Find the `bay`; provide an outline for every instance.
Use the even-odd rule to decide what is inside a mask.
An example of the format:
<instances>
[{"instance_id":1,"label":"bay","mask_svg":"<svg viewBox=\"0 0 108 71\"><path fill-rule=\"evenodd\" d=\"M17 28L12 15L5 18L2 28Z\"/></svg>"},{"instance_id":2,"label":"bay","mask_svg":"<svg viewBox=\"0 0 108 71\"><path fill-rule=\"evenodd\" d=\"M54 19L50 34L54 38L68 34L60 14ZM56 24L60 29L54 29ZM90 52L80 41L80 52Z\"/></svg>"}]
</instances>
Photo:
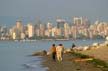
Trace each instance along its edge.
<instances>
[{"instance_id":1,"label":"bay","mask_svg":"<svg viewBox=\"0 0 108 71\"><path fill-rule=\"evenodd\" d=\"M0 41L0 71L44 71L48 68L43 68L40 64L42 60L42 57L37 57L37 56L35 57L29 56L33 53L39 51L45 50L49 51L51 46L53 43L57 45L56 46L61 43L62 43L65 48L70 48L72 45L72 43L75 43L76 46L82 46L91 45L96 42L101 43L102 43L106 40L102 39L99 39L95 40L79 40L71 41L73 40L65 41L38 41L40 40L36 41L30 41L32 42L28 41L23 42L7 41Z\"/></svg>"}]
</instances>

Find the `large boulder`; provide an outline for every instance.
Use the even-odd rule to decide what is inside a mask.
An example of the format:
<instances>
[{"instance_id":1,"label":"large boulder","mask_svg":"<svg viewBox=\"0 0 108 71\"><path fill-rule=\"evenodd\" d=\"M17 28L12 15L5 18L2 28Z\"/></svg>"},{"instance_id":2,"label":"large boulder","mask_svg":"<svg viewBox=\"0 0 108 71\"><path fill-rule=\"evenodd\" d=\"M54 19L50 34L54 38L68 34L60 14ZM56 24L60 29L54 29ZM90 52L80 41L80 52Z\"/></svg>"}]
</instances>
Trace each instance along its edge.
<instances>
[{"instance_id":1,"label":"large boulder","mask_svg":"<svg viewBox=\"0 0 108 71\"><path fill-rule=\"evenodd\" d=\"M47 55L51 55L52 53L53 52L49 51L48 50Z\"/></svg>"},{"instance_id":2,"label":"large boulder","mask_svg":"<svg viewBox=\"0 0 108 71\"><path fill-rule=\"evenodd\" d=\"M92 47L91 49L95 49L99 48L99 43L94 43L93 42Z\"/></svg>"},{"instance_id":3,"label":"large boulder","mask_svg":"<svg viewBox=\"0 0 108 71\"><path fill-rule=\"evenodd\" d=\"M66 48L65 50L64 48L64 53L72 52L71 48Z\"/></svg>"},{"instance_id":4,"label":"large boulder","mask_svg":"<svg viewBox=\"0 0 108 71\"><path fill-rule=\"evenodd\" d=\"M47 51L45 50L42 51L33 53L32 56L43 56L47 55Z\"/></svg>"},{"instance_id":5,"label":"large boulder","mask_svg":"<svg viewBox=\"0 0 108 71\"><path fill-rule=\"evenodd\" d=\"M90 50L90 46L84 46L83 49L83 51L88 50Z\"/></svg>"},{"instance_id":6,"label":"large boulder","mask_svg":"<svg viewBox=\"0 0 108 71\"><path fill-rule=\"evenodd\" d=\"M94 47L98 47L99 45L99 43L93 43L92 47L93 46Z\"/></svg>"},{"instance_id":7,"label":"large boulder","mask_svg":"<svg viewBox=\"0 0 108 71\"><path fill-rule=\"evenodd\" d=\"M106 46L108 46L108 41L105 41L104 44Z\"/></svg>"},{"instance_id":8,"label":"large boulder","mask_svg":"<svg viewBox=\"0 0 108 71\"><path fill-rule=\"evenodd\" d=\"M108 35L105 39L108 41Z\"/></svg>"},{"instance_id":9,"label":"large boulder","mask_svg":"<svg viewBox=\"0 0 108 71\"><path fill-rule=\"evenodd\" d=\"M82 51L84 47L83 46L79 46L72 49L75 51Z\"/></svg>"}]
</instances>

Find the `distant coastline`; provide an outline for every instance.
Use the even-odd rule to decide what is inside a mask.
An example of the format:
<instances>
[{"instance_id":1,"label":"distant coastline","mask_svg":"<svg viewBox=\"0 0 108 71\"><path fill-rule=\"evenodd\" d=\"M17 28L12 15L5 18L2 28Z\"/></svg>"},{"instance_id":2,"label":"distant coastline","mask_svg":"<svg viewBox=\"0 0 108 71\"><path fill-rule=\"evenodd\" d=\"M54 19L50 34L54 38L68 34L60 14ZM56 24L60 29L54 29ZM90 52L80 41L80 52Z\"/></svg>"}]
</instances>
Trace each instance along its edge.
<instances>
[{"instance_id":1,"label":"distant coastline","mask_svg":"<svg viewBox=\"0 0 108 71\"><path fill-rule=\"evenodd\" d=\"M84 41L89 40L94 40L105 39L103 38L96 38L94 39L33 39L21 40L22 39L16 40L18 39L14 40L9 39L1 40L0 41L0 42L4 41L8 41L21 42L26 42L39 41L68 41L73 40L71 41L80 40Z\"/></svg>"}]
</instances>

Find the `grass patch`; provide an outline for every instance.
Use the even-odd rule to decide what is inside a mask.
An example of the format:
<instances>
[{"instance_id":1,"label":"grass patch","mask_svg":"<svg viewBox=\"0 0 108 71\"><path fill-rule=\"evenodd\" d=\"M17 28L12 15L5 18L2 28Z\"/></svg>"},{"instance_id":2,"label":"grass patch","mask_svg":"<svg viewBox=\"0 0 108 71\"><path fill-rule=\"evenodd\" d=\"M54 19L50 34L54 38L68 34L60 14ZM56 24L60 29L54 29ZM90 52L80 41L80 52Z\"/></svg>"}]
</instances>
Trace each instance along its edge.
<instances>
[{"instance_id":1,"label":"grass patch","mask_svg":"<svg viewBox=\"0 0 108 71\"><path fill-rule=\"evenodd\" d=\"M93 60L91 61L87 61L89 62L95 65L95 66L100 68L104 71L108 71L108 63L99 59L94 59L93 57L79 53L73 52L70 53L78 57L83 59L84 58L93 58Z\"/></svg>"},{"instance_id":2,"label":"grass patch","mask_svg":"<svg viewBox=\"0 0 108 71\"><path fill-rule=\"evenodd\" d=\"M86 55L84 55L80 53L71 52L72 54L80 58L90 58L90 56Z\"/></svg>"},{"instance_id":3,"label":"grass patch","mask_svg":"<svg viewBox=\"0 0 108 71\"><path fill-rule=\"evenodd\" d=\"M108 71L108 64L106 62L99 59L93 59L92 61L88 61L94 64L95 66L100 68L104 70L104 71Z\"/></svg>"}]
</instances>

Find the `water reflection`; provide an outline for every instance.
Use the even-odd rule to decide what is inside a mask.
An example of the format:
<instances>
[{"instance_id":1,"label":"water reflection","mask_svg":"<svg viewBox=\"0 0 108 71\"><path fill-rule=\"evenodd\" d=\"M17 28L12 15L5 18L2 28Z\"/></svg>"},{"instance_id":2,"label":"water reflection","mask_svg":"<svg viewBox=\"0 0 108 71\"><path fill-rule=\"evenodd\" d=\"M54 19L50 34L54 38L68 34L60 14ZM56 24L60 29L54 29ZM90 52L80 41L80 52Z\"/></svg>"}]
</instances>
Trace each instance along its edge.
<instances>
[{"instance_id":1,"label":"water reflection","mask_svg":"<svg viewBox=\"0 0 108 71\"><path fill-rule=\"evenodd\" d=\"M41 64L42 60L42 57L41 56L38 56L34 57L27 57L30 58L30 61L28 61L24 64L20 65L22 66L22 70L27 71L47 71L48 68L47 67L43 67Z\"/></svg>"}]
</instances>

